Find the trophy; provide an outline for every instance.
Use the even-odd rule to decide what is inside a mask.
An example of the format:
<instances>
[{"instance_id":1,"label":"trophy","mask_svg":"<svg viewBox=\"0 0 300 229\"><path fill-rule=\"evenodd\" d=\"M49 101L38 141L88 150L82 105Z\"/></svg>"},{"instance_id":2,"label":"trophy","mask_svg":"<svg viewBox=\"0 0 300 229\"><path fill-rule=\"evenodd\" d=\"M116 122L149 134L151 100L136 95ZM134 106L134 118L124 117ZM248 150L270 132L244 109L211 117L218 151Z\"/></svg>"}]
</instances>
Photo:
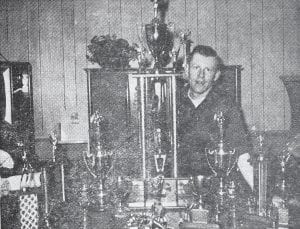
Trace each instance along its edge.
<instances>
[{"instance_id":1,"label":"trophy","mask_svg":"<svg viewBox=\"0 0 300 229\"><path fill-rule=\"evenodd\" d=\"M282 201L279 201L277 209L278 213L278 222L279 226L286 227L289 225L289 213L288 208L286 205L287 200L288 196L286 181L286 165L291 155L289 151L287 150L285 150L281 152L278 157L280 162L281 173L280 188L281 193Z\"/></svg>"},{"instance_id":2,"label":"trophy","mask_svg":"<svg viewBox=\"0 0 300 229\"><path fill-rule=\"evenodd\" d=\"M210 177L206 178L205 176L199 175L200 176L195 176L190 179L191 186L193 194L196 198L197 201L193 203L191 207L190 206L191 216L192 222L197 223L208 223L208 215L209 211L208 210L204 208L204 203L203 198L209 193L210 189L209 190L210 182Z\"/></svg>"},{"instance_id":3,"label":"trophy","mask_svg":"<svg viewBox=\"0 0 300 229\"><path fill-rule=\"evenodd\" d=\"M127 216L126 211L128 211L128 210L125 205L125 202L128 200L130 192L132 188L132 182L123 178L124 177L118 176L116 184L116 190L115 194L117 198L117 207L115 217L118 218L123 218Z\"/></svg>"},{"instance_id":4,"label":"trophy","mask_svg":"<svg viewBox=\"0 0 300 229\"><path fill-rule=\"evenodd\" d=\"M147 45L154 59L154 68L156 73L158 73L158 71L163 65L167 64L170 58L169 54L172 50L173 44L173 37L172 33L168 30L168 26L164 23L158 18L158 12L159 0L154 0L154 17L151 22L150 24L146 24L145 27L145 35L147 43Z\"/></svg>"},{"instance_id":5,"label":"trophy","mask_svg":"<svg viewBox=\"0 0 300 229\"><path fill-rule=\"evenodd\" d=\"M112 153L108 152L105 142L105 134L107 130L106 127L107 122L104 117L100 115L99 111L96 111L91 118L91 126L94 135L91 141L91 146L90 148L91 152L83 151L83 156L86 167L89 173L97 180L99 189L98 188L98 193L99 211L104 211L107 205L105 199L107 194L104 186L105 182L112 167Z\"/></svg>"},{"instance_id":6,"label":"trophy","mask_svg":"<svg viewBox=\"0 0 300 229\"><path fill-rule=\"evenodd\" d=\"M214 118L218 125L220 133L220 140L218 145L218 149L213 150L207 149L205 149L207 162L214 175L219 178L219 188L218 193L219 201L216 206L217 210L217 215L220 213L220 209L223 207L224 203L225 189L225 185L224 181L226 177L228 177L237 162L237 158L235 154L235 149L227 151L225 151L224 146L224 120L225 120L222 112L218 112L220 113L215 114ZM218 215L216 219L217 222L219 219ZM211 157L212 155L213 159L212 161Z\"/></svg>"}]
</instances>

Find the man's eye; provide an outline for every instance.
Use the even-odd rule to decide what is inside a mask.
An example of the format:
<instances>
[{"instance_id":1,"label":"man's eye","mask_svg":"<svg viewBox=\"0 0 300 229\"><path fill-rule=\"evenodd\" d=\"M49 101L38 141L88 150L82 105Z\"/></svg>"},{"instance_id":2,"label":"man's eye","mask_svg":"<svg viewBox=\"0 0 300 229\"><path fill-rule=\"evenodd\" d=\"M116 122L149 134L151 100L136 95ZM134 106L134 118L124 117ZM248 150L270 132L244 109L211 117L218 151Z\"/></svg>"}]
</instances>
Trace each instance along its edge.
<instances>
[{"instance_id":1,"label":"man's eye","mask_svg":"<svg viewBox=\"0 0 300 229\"><path fill-rule=\"evenodd\" d=\"M193 66L191 67L195 70L197 70L201 67L199 66Z\"/></svg>"}]
</instances>

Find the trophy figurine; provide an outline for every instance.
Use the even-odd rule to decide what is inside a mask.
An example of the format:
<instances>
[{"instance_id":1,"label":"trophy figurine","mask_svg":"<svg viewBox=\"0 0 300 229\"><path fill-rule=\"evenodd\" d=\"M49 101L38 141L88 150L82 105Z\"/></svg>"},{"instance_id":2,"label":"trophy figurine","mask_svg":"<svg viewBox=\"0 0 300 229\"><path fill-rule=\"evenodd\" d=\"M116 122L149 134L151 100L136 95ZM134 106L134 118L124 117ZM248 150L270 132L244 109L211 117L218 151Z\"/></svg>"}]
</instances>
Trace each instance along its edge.
<instances>
[{"instance_id":1,"label":"trophy figurine","mask_svg":"<svg viewBox=\"0 0 300 229\"><path fill-rule=\"evenodd\" d=\"M91 122L94 135L91 141L91 149L90 147L91 152L84 151L83 156L86 167L89 173L97 180L98 184L98 193L99 211L104 211L106 208L106 201L105 199L107 195L105 191L105 182L112 167L112 154L106 149L105 144L105 138L104 136L106 132L106 121L103 116L100 115L99 111L96 111L91 118Z\"/></svg>"},{"instance_id":2,"label":"trophy figurine","mask_svg":"<svg viewBox=\"0 0 300 229\"><path fill-rule=\"evenodd\" d=\"M220 140L218 145L218 149L213 150L205 149L207 162L214 175L219 178L219 189L218 194L219 200L217 204L217 209L219 209L217 214L219 214L219 212L222 208L224 204L224 197L226 193L225 188L225 183L224 181L229 175L235 166L236 162L237 164L237 159L235 155L235 149L229 151L225 151L224 146L224 120L225 120L222 112L218 112L220 113L215 114L214 118L217 122L219 128L220 136ZM210 156L211 154L213 157L213 163Z\"/></svg>"}]
</instances>

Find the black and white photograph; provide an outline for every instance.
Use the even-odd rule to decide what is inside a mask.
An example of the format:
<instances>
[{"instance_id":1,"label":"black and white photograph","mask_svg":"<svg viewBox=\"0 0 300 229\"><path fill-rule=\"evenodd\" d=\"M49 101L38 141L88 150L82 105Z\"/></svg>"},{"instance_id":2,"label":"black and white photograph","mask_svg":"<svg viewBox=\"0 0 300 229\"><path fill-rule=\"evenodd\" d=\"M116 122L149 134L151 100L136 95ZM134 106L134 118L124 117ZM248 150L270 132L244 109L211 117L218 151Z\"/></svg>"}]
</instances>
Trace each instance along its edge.
<instances>
[{"instance_id":1,"label":"black and white photograph","mask_svg":"<svg viewBox=\"0 0 300 229\"><path fill-rule=\"evenodd\" d=\"M300 0L0 0L0 229L296 229L300 226Z\"/></svg>"}]
</instances>

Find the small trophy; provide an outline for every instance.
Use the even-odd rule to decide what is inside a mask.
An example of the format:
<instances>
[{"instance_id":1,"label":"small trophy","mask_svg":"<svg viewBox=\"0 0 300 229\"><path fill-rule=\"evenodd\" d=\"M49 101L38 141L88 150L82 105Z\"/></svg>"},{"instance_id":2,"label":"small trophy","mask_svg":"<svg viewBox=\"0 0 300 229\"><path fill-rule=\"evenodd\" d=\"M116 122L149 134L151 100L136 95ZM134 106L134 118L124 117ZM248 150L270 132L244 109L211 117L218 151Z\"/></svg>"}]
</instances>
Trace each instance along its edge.
<instances>
[{"instance_id":1,"label":"small trophy","mask_svg":"<svg viewBox=\"0 0 300 229\"><path fill-rule=\"evenodd\" d=\"M225 192L224 187L225 189L224 179L230 174L234 167L237 162L237 159L235 155L235 149L226 152L224 149L224 128L223 130L224 120L223 114L224 113L220 112L219 113L214 115L216 116L213 118L217 121L220 132L220 140L218 145L219 149L213 150L206 149L205 148L207 161L210 168L215 175L215 176L219 178L219 192L218 192L220 200L219 204L222 206L223 205ZM212 163L209 155L213 155L214 159Z\"/></svg>"},{"instance_id":2,"label":"small trophy","mask_svg":"<svg viewBox=\"0 0 300 229\"><path fill-rule=\"evenodd\" d=\"M52 145L52 162L55 163L56 161L56 155L58 140L56 133L52 131L49 135L49 139Z\"/></svg>"},{"instance_id":3,"label":"small trophy","mask_svg":"<svg viewBox=\"0 0 300 229\"><path fill-rule=\"evenodd\" d=\"M203 197L209 192L209 189L206 188L206 178L203 176L200 175L192 178L191 178L193 194L196 196L197 201L198 202L194 203L194 207L191 210L191 218L193 223L203 223L208 224L208 215L209 211L206 209L204 209Z\"/></svg>"},{"instance_id":4,"label":"small trophy","mask_svg":"<svg viewBox=\"0 0 300 229\"><path fill-rule=\"evenodd\" d=\"M288 227L289 223L289 213L288 209L286 205L288 193L287 195L286 177L285 179L286 173L286 165L291 155L289 151L282 151L279 156L281 171L281 177L280 188L283 200L283 201L280 202L278 208L278 225L282 227Z\"/></svg>"},{"instance_id":5,"label":"small trophy","mask_svg":"<svg viewBox=\"0 0 300 229\"><path fill-rule=\"evenodd\" d=\"M106 121L103 116L100 115L99 111L96 111L91 118L92 127L95 133L94 132L95 137L92 142L92 146L91 153L84 151L83 156L86 167L88 171L98 182L99 187L98 191L99 211L104 211L106 208L106 203L105 199L107 194L104 187L105 181L107 178L110 170L112 166L112 154L107 151L104 146L103 140L103 136L105 133L105 127ZM88 163L88 161L89 160L92 162Z\"/></svg>"},{"instance_id":6,"label":"small trophy","mask_svg":"<svg viewBox=\"0 0 300 229\"><path fill-rule=\"evenodd\" d=\"M224 200L226 192L225 189L225 183L224 181L230 174L237 162L237 158L235 154L235 149L228 151L224 151L224 130L223 125L225 120L222 112L218 112L220 113L215 114L214 119L217 121L220 133L220 140L218 145L218 149L213 150L205 149L207 161L210 168L216 177L220 179L219 180L218 201L216 205L216 222L219 222L220 218L220 213L221 215L224 205ZM213 159L209 156L212 155Z\"/></svg>"},{"instance_id":7,"label":"small trophy","mask_svg":"<svg viewBox=\"0 0 300 229\"><path fill-rule=\"evenodd\" d=\"M127 216L126 212L129 211L127 210L125 204L129 197L129 195L132 189L132 183L129 181L118 175L116 187L116 192L115 192L117 199L117 207L115 217L118 218L123 218Z\"/></svg>"}]
</instances>

